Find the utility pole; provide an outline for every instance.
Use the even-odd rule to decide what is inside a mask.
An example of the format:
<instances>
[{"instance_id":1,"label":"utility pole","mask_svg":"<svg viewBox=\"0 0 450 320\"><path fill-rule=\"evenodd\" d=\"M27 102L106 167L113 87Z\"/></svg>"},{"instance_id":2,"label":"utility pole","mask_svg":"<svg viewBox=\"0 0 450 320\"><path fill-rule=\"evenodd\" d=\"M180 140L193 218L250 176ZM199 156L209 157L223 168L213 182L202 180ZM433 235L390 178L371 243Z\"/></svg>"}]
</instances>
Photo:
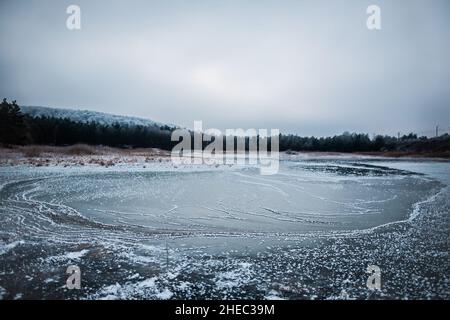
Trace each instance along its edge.
<instances>
[{"instance_id":1,"label":"utility pole","mask_svg":"<svg viewBox=\"0 0 450 320\"><path fill-rule=\"evenodd\" d=\"M436 125L436 137L438 137L438 133L439 127L440 126Z\"/></svg>"}]
</instances>

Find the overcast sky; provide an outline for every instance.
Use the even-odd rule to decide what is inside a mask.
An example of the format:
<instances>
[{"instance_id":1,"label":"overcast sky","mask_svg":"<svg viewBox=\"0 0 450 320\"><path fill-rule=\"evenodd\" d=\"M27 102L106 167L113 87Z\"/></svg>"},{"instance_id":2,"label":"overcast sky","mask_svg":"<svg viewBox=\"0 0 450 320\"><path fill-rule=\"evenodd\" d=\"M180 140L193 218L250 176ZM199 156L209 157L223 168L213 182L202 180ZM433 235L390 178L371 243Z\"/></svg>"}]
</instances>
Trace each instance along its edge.
<instances>
[{"instance_id":1,"label":"overcast sky","mask_svg":"<svg viewBox=\"0 0 450 320\"><path fill-rule=\"evenodd\" d=\"M400 1L363 0L295 1L233 0L183 1L92 1L0 0L0 96L18 100L19 105L37 105L68 108L80 108L118 114L138 116L192 128L194 120L203 120L206 128L278 128L282 131L307 135L328 135L351 131L395 134L399 132L433 130L436 124L450 131L450 0ZM366 9L371 3L381 6L382 30L372 32L366 28ZM81 6L81 30L71 31L66 28L66 9L71 3Z\"/></svg>"}]
</instances>

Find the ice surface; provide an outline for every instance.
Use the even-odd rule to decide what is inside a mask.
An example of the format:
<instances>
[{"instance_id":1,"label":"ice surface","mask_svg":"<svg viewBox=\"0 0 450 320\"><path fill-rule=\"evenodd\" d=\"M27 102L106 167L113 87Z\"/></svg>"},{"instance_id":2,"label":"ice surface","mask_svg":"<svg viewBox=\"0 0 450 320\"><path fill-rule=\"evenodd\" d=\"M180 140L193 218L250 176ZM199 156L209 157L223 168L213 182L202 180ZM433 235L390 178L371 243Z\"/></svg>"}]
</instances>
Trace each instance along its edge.
<instances>
[{"instance_id":1,"label":"ice surface","mask_svg":"<svg viewBox=\"0 0 450 320\"><path fill-rule=\"evenodd\" d=\"M448 260L449 234L449 180L450 164L443 162L397 162L362 158L308 159L292 157L282 161L279 174L272 176L261 176L255 167L224 168L188 167L181 168L149 166L145 169L124 166L117 168L64 168L0 167L0 285L3 298L62 298L110 299L139 298L159 299L182 298L264 298L269 299L322 298L326 299L377 298L449 298ZM383 271L385 290L379 293L368 292L365 286L367 264L379 264ZM81 266L84 290L75 292L64 290L67 266L74 263ZM415 278L413 285L405 283L404 278Z\"/></svg>"}]
</instances>

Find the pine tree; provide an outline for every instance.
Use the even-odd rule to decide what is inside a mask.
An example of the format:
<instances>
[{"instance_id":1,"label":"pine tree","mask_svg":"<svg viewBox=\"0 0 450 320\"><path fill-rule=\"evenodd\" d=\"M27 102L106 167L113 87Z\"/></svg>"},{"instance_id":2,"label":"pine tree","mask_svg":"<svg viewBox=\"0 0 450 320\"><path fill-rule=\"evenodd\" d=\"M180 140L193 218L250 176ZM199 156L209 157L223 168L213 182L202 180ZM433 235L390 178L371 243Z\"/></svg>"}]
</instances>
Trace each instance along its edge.
<instances>
[{"instance_id":1,"label":"pine tree","mask_svg":"<svg viewBox=\"0 0 450 320\"><path fill-rule=\"evenodd\" d=\"M8 103L5 97L0 105L0 143L7 145L20 144L24 144L26 139L26 128L23 115L20 109L15 100L10 103Z\"/></svg>"}]
</instances>

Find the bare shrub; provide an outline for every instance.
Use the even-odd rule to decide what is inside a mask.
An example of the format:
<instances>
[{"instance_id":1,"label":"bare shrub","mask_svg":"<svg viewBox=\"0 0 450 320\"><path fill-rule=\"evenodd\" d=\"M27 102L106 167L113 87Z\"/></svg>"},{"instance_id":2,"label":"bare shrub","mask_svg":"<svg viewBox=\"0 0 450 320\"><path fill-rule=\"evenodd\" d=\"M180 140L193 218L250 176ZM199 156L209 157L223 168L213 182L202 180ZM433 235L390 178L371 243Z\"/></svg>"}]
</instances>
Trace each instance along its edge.
<instances>
[{"instance_id":1,"label":"bare shrub","mask_svg":"<svg viewBox=\"0 0 450 320\"><path fill-rule=\"evenodd\" d=\"M39 146L27 146L25 147L21 147L20 150L24 156L24 157L31 158L38 157L40 156L42 152L42 148Z\"/></svg>"},{"instance_id":2,"label":"bare shrub","mask_svg":"<svg viewBox=\"0 0 450 320\"><path fill-rule=\"evenodd\" d=\"M75 144L75 145L63 148L65 149L60 151L68 155L79 155L77 156L84 155L94 155L98 154L98 152L95 147L83 144Z\"/></svg>"}]
</instances>

